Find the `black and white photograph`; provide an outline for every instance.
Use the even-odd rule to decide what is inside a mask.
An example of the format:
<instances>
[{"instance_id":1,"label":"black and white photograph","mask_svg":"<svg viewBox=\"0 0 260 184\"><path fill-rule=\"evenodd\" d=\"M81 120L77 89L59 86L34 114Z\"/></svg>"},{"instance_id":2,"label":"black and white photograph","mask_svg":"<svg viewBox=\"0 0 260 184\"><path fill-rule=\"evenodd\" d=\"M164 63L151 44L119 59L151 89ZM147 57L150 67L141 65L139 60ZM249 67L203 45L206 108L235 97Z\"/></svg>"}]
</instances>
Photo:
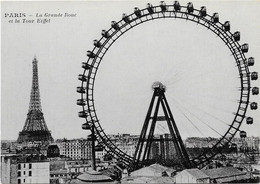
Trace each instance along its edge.
<instances>
[{"instance_id":1,"label":"black and white photograph","mask_svg":"<svg viewBox=\"0 0 260 184\"><path fill-rule=\"evenodd\" d=\"M1 184L20 184L24 183L43 184L112 183L117 184L138 183L260 183L260 143L259 82L258 75L260 68L260 0L241 1L224 0L162 1L126 0L34 1L1 1L1 168Z\"/></svg>"}]
</instances>

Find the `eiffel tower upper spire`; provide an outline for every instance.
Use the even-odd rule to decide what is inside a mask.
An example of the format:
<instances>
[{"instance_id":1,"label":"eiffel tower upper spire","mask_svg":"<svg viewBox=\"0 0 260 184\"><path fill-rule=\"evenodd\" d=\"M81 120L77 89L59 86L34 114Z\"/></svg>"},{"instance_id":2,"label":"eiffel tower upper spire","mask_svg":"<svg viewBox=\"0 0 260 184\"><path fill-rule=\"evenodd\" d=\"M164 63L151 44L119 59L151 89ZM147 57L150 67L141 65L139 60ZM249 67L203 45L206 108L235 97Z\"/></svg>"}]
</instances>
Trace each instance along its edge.
<instances>
[{"instance_id":1,"label":"eiffel tower upper spire","mask_svg":"<svg viewBox=\"0 0 260 184\"><path fill-rule=\"evenodd\" d=\"M33 71L32 86L30 100L29 108L29 112L33 110L43 111L42 110L41 106L40 93L39 89L38 72L38 62L36 58L36 56L35 56L32 63L33 63Z\"/></svg>"},{"instance_id":2,"label":"eiffel tower upper spire","mask_svg":"<svg viewBox=\"0 0 260 184\"><path fill-rule=\"evenodd\" d=\"M22 143L23 142L31 142L36 141L47 142L51 142L54 140L53 139L50 132L47 127L42 111L40 96L39 86L38 73L38 62L35 56L32 63L33 64L33 68L32 85L30 99L29 108L26 119L25 124L22 131L19 133L18 142Z\"/></svg>"}]
</instances>

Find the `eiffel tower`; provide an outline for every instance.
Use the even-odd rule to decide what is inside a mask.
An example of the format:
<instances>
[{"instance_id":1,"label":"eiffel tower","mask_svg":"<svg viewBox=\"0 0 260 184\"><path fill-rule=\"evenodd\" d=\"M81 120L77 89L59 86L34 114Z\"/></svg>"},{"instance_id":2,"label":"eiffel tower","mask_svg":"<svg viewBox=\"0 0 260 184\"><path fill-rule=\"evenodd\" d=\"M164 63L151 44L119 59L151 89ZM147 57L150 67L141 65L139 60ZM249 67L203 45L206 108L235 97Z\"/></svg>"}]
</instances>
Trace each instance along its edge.
<instances>
[{"instance_id":1,"label":"eiffel tower","mask_svg":"<svg viewBox=\"0 0 260 184\"><path fill-rule=\"evenodd\" d=\"M41 104L39 87L38 78L38 68L37 64L38 62L36 58L35 56L32 62L33 66L32 86L30 99L29 108L26 119L25 124L22 131L20 133L19 131L19 136L17 141L18 143L35 142L49 143L53 141L53 139L51 135L51 133L48 129L42 112Z\"/></svg>"},{"instance_id":2,"label":"eiffel tower","mask_svg":"<svg viewBox=\"0 0 260 184\"><path fill-rule=\"evenodd\" d=\"M167 145L172 144L175 150L175 154L171 156L173 157L171 163L166 164L173 166L177 166L181 168L191 168L193 163L190 163L190 159L183 142L180 134L177 127L171 111L168 103L165 96L165 86L160 82L155 82L152 87L154 91L150 105L145 119L141 133L139 139L135 152L133 161L130 167L131 170L135 170L140 168L146 165L150 165L153 161L151 158L151 151L153 148L153 144L160 141L160 149L161 155L160 153L161 159L154 161L156 162L160 161L163 165L165 161L170 162L165 159L164 155L170 155L169 148L165 150L164 141L168 141ZM155 138L154 133L157 121L165 121L169 129L170 135L163 140L161 134L160 139ZM161 106L164 116L159 116L158 113ZM174 158L177 161L173 162Z\"/></svg>"}]
</instances>

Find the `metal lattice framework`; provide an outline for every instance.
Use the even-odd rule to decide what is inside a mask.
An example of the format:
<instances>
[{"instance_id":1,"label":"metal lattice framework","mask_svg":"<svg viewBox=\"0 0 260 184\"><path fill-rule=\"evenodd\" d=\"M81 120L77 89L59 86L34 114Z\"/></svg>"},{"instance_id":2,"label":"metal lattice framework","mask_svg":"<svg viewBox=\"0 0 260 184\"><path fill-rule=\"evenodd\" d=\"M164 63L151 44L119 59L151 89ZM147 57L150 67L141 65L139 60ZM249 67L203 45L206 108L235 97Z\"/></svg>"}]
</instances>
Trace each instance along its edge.
<instances>
[{"instance_id":1,"label":"metal lattice framework","mask_svg":"<svg viewBox=\"0 0 260 184\"><path fill-rule=\"evenodd\" d=\"M207 14L206 9L204 6L199 9L195 9L192 3L188 3L187 6L182 6L176 1L171 5L167 5L163 2L157 6L153 6L148 3L146 8L143 9L135 8L134 13L129 15L123 14L123 18L118 21L112 21L111 26L108 30L102 30L102 37L98 40L94 40L94 48L90 51L87 52L88 60L81 65L84 70L83 74L78 75L81 82L81 86L77 88L77 92L81 94L81 98L77 102L78 105L82 106L83 110L79 112L79 117L85 118L86 124L95 126L95 131L98 142L105 144L107 150L116 156L123 162L128 165L132 162L133 158L119 149L111 142L101 126L96 113L93 96L95 79L100 63L108 50L118 38L119 38L125 33L138 25L152 20L169 18L174 19L179 19L192 22L203 26L217 35L226 45L232 54L236 62L240 78L241 83L239 104L233 120L226 132L212 148L211 150L200 155L191 161L195 167L202 164L213 158L216 154L220 152L221 148L228 144L237 132L238 132L242 122L246 116L245 115L249 104L250 88L250 75L252 80L257 80L257 72L250 73L248 66L253 65L249 63L249 60L244 55L248 50L248 44L240 45L238 41L240 40L240 32L231 33L229 20L224 23L219 22L219 17L218 13L214 13L212 16ZM256 78L252 77L252 73L256 73Z\"/></svg>"},{"instance_id":2,"label":"metal lattice framework","mask_svg":"<svg viewBox=\"0 0 260 184\"><path fill-rule=\"evenodd\" d=\"M168 126L171 138L167 140L172 142L174 146L176 153L174 156L178 161L178 165L183 168L191 168L189 156L185 147L182 139L176 124L165 95L165 86L160 82L154 82L153 87L154 92L149 106L140 136L136 147L134 156L132 164L130 166L130 170L135 170L140 168L146 165L150 165L151 163L150 154L153 142L159 140L154 137L154 132L156 125L157 121L166 121ZM161 106L164 116L158 116L158 113ZM161 156L160 160L164 160L164 156L162 153L163 151L161 150ZM159 141L163 141L160 138ZM154 108L154 113L153 111Z\"/></svg>"},{"instance_id":3,"label":"metal lattice framework","mask_svg":"<svg viewBox=\"0 0 260 184\"><path fill-rule=\"evenodd\" d=\"M18 141L19 143L26 142L40 141L45 142L52 142L53 140L50 131L49 131L44 118L42 111L40 96L39 86L38 75L38 69L37 62L38 62L36 58L34 58L32 64L33 62L33 68L32 85L30 99L29 108L26 119L25 124L22 131L19 134Z\"/></svg>"}]
</instances>

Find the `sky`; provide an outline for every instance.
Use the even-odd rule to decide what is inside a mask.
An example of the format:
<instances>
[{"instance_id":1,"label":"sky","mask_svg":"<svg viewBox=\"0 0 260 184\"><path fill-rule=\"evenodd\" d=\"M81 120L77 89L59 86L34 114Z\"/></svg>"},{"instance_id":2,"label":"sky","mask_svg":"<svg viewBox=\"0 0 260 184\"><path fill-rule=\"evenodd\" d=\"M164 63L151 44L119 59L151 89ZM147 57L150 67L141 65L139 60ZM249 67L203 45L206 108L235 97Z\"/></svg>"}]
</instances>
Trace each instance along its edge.
<instances>
[{"instance_id":1,"label":"sky","mask_svg":"<svg viewBox=\"0 0 260 184\"><path fill-rule=\"evenodd\" d=\"M100 65L95 82L95 90L94 95L97 114L101 124L107 134L127 133L139 134L143 124L153 92L151 87L153 82L160 81L168 87L165 93L178 127L183 137L202 136L212 136L217 137L224 134L227 130L227 124L231 123L234 117L233 113L238 108L239 93L237 89L240 85L237 68L229 50L219 38L211 32L199 25L186 21L172 19L168 20L160 19L141 24L128 32L116 41L106 54ZM32 78L32 61L35 56L38 60L39 83L42 108L47 125L55 139L66 137L71 138L86 137L89 133L81 129L81 125L85 121L77 116L81 108L75 104L80 95L76 91L76 87L81 84L76 77L84 72L80 64L87 60L86 51L93 49L93 40L101 38L101 29L109 29L111 21L120 20L123 13L132 14L134 7L145 8L148 1L67 1L55 2L2 2L1 23L1 139L16 140L25 123L26 115L28 111ZM260 15L260 1L193 1L194 6L197 10L202 6L206 6L208 14L219 13L220 21L223 22L227 20L231 22L231 32L240 31L241 37L240 44L249 43L249 51L245 57L255 57L255 66L250 67L250 71L259 71L260 49L260 23L258 19ZM242 124L241 129L245 130L249 136L260 136L260 121L259 110L255 111L248 110L247 115L254 117L254 125ZM10 13L25 13L27 20L34 20L34 23L22 23L23 18L18 18L22 22L13 24L9 21L15 20ZM57 14L64 14L60 17L50 18L50 22L44 24L36 22L40 15ZM165 133L167 129L162 122L158 126L157 133ZM254 101L259 102L259 96L251 96L250 102ZM259 81L252 81L252 86L259 86ZM64 17L65 13L77 15L73 17ZM186 5L189 1L180 1L180 5ZM156 6L160 1L149 1ZM173 1L165 1L168 5Z\"/></svg>"}]
</instances>

